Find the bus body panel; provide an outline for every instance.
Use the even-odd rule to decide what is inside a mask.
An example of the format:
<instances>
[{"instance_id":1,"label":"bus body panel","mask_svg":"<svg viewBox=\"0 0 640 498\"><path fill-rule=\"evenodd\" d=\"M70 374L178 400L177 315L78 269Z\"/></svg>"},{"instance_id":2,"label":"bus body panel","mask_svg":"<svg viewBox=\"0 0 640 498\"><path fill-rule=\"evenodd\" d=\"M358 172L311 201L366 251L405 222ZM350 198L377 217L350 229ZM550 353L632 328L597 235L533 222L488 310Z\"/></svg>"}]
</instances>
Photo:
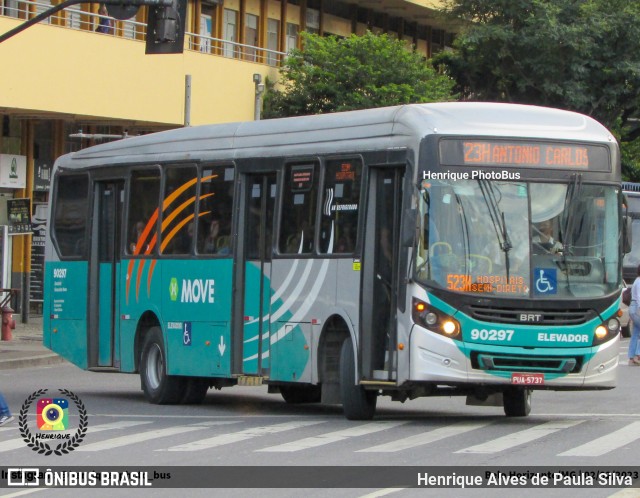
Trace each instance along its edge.
<instances>
[{"instance_id":1,"label":"bus body panel","mask_svg":"<svg viewBox=\"0 0 640 498\"><path fill-rule=\"evenodd\" d=\"M314 383L318 380L314 357L318 350L321 328L333 314L346 315L348 322L357 325L359 297L359 271L353 269L353 259L316 259L307 258L303 259L274 259L272 263L272 293L270 319L271 327L272 366L270 379L276 381L298 381Z\"/></svg>"},{"instance_id":2,"label":"bus body panel","mask_svg":"<svg viewBox=\"0 0 640 498\"><path fill-rule=\"evenodd\" d=\"M128 352L122 355L122 371L134 371L133 347L138 322L145 312L151 311L160 321L167 350L167 366L169 374L204 376L219 375L227 378L230 374L230 326L232 259L212 259L201 261L136 259L122 262L122 280L131 282L121 304L122 315L127 318L121 323L122 351Z\"/></svg>"},{"instance_id":3,"label":"bus body panel","mask_svg":"<svg viewBox=\"0 0 640 498\"><path fill-rule=\"evenodd\" d=\"M82 368L86 369L88 365L87 350L87 309L86 300L88 289L88 263L83 261L74 261L70 262L47 262L45 265L46 285L48 297L44 310L46 316L43 341L49 347L64 358Z\"/></svg>"},{"instance_id":4,"label":"bus body panel","mask_svg":"<svg viewBox=\"0 0 640 498\"><path fill-rule=\"evenodd\" d=\"M168 373L178 375L209 376L215 374L226 377L230 375L230 336L232 285L232 260L224 258L207 261L186 260L160 261L162 278L160 286L160 292L162 303L162 323L166 334Z\"/></svg>"}]
</instances>

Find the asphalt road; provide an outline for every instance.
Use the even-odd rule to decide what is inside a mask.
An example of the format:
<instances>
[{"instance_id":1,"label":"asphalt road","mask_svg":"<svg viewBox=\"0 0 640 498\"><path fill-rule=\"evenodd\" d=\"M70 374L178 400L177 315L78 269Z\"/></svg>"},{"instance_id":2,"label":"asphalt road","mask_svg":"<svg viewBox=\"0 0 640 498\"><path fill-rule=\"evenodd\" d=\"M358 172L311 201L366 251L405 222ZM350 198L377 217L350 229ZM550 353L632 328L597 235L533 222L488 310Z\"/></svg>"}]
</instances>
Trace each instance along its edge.
<instances>
[{"instance_id":1,"label":"asphalt road","mask_svg":"<svg viewBox=\"0 0 640 498\"><path fill-rule=\"evenodd\" d=\"M276 466L294 474L297 466L393 466L506 467L591 467L595 466L634 467L640 470L640 415L637 401L640 367L626 367L626 339L621 344L620 382L615 390L582 392L534 392L532 414L525 418L505 418L501 407L465 406L465 398L425 398L400 404L381 397L375 420L368 422L347 421L338 406L287 405L278 394L268 394L265 387L237 387L209 392L202 406L150 406L143 397L137 375L84 372L69 364L0 372L0 385L15 414L16 422L0 429L0 453L2 465L17 467L78 466L207 466L214 470L222 466L237 466L238 486L251 484L251 475L242 469L251 466ZM62 396L57 389L67 389L77 395L87 413L87 435L74 451L61 455L41 455L26 446L19 428L18 417L30 395L40 389L48 389L46 397ZM227 489L190 489L189 496L346 496L461 496L462 490L375 488L353 489ZM520 496L640 496L640 490L592 489L518 489ZM132 490L93 490L91 496L131 496ZM76 434L80 421L72 399L68 434ZM175 490L136 490L135 495L174 496ZM37 402L33 401L24 412L30 425L35 424ZM46 496L68 496L73 490L45 490ZM487 496L487 490L465 490L464 496ZM491 495L513 496L515 490L492 490ZM1 496L16 496L8 489L0 491ZM44 490L25 490L36 494Z\"/></svg>"}]
</instances>

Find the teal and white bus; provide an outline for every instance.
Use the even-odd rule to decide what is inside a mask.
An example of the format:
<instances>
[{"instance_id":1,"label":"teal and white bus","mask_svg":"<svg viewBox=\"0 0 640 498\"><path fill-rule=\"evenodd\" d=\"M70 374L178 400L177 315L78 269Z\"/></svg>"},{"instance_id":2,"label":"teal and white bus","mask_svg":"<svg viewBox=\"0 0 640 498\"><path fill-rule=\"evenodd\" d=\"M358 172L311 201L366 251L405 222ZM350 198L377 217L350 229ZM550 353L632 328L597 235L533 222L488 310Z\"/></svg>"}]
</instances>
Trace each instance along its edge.
<instances>
[{"instance_id":1,"label":"teal and white bus","mask_svg":"<svg viewBox=\"0 0 640 498\"><path fill-rule=\"evenodd\" d=\"M144 396L154 404L201 402L210 387L263 384L290 403L315 402L341 404L348 419L373 418L378 395L401 401L423 396L464 395L470 404L503 405L506 416L528 415L532 390L610 389L616 386L619 342L618 310L621 282L623 229L619 149L611 133L589 117L560 110L507 104L444 103L404 106L295 118L184 128L100 145L59 157L53 171L46 249L44 345L85 370L139 373Z\"/></svg>"}]
</instances>

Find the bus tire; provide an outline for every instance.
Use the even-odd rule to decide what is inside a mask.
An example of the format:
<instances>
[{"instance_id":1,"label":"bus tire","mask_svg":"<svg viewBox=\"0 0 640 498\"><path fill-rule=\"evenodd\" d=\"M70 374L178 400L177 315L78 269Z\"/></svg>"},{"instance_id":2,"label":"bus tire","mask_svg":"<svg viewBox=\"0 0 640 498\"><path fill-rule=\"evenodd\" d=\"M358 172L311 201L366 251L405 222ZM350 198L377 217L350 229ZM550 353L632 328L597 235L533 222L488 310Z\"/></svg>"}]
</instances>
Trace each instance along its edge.
<instances>
[{"instance_id":1,"label":"bus tire","mask_svg":"<svg viewBox=\"0 0 640 498\"><path fill-rule=\"evenodd\" d=\"M289 386L280 386L280 392L284 400L288 404L311 403L317 403L321 401L321 387L318 385L311 386L291 385Z\"/></svg>"},{"instance_id":2,"label":"bus tire","mask_svg":"<svg viewBox=\"0 0 640 498\"><path fill-rule=\"evenodd\" d=\"M180 402L183 394L184 386L184 379L179 377L166 375L166 354L161 329L157 326L151 327L145 337L140 364L140 373L143 392L148 401L154 404L174 404Z\"/></svg>"},{"instance_id":3,"label":"bus tire","mask_svg":"<svg viewBox=\"0 0 640 498\"><path fill-rule=\"evenodd\" d=\"M531 389L513 388L507 388L503 393L503 403L505 415L508 417L521 417L528 416L531 410Z\"/></svg>"},{"instance_id":4,"label":"bus tire","mask_svg":"<svg viewBox=\"0 0 640 498\"><path fill-rule=\"evenodd\" d=\"M182 396L180 403L183 404L201 404L206 396L209 388L209 380L205 378L191 377L186 379Z\"/></svg>"},{"instance_id":5,"label":"bus tire","mask_svg":"<svg viewBox=\"0 0 640 498\"><path fill-rule=\"evenodd\" d=\"M355 375L355 356L351 339L347 338L342 345L340 359L340 389L343 411L347 419L352 420L371 420L375 412L377 400L377 391L367 391L361 386L354 383Z\"/></svg>"}]
</instances>

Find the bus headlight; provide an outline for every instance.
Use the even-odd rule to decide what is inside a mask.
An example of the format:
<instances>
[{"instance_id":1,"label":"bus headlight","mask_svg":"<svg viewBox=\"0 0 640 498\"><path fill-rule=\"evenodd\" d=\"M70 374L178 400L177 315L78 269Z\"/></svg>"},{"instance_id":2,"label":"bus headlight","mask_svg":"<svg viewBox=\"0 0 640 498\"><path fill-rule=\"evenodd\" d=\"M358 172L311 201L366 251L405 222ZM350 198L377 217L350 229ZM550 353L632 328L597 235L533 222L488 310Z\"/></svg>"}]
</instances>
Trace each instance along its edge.
<instances>
[{"instance_id":1,"label":"bus headlight","mask_svg":"<svg viewBox=\"0 0 640 498\"><path fill-rule=\"evenodd\" d=\"M458 340L462 340L460 323L457 320L426 303L413 297L412 312L412 316L414 323L444 336Z\"/></svg>"},{"instance_id":2,"label":"bus headlight","mask_svg":"<svg viewBox=\"0 0 640 498\"><path fill-rule=\"evenodd\" d=\"M594 334L594 338L592 344L593 346L601 344L615 337L619 334L620 330L620 323L617 318L613 317L596 327Z\"/></svg>"},{"instance_id":3,"label":"bus headlight","mask_svg":"<svg viewBox=\"0 0 640 498\"><path fill-rule=\"evenodd\" d=\"M601 340L605 338L608 333L608 329L606 328L602 325L601 325L597 327L595 331L595 335L596 339Z\"/></svg>"}]
</instances>

